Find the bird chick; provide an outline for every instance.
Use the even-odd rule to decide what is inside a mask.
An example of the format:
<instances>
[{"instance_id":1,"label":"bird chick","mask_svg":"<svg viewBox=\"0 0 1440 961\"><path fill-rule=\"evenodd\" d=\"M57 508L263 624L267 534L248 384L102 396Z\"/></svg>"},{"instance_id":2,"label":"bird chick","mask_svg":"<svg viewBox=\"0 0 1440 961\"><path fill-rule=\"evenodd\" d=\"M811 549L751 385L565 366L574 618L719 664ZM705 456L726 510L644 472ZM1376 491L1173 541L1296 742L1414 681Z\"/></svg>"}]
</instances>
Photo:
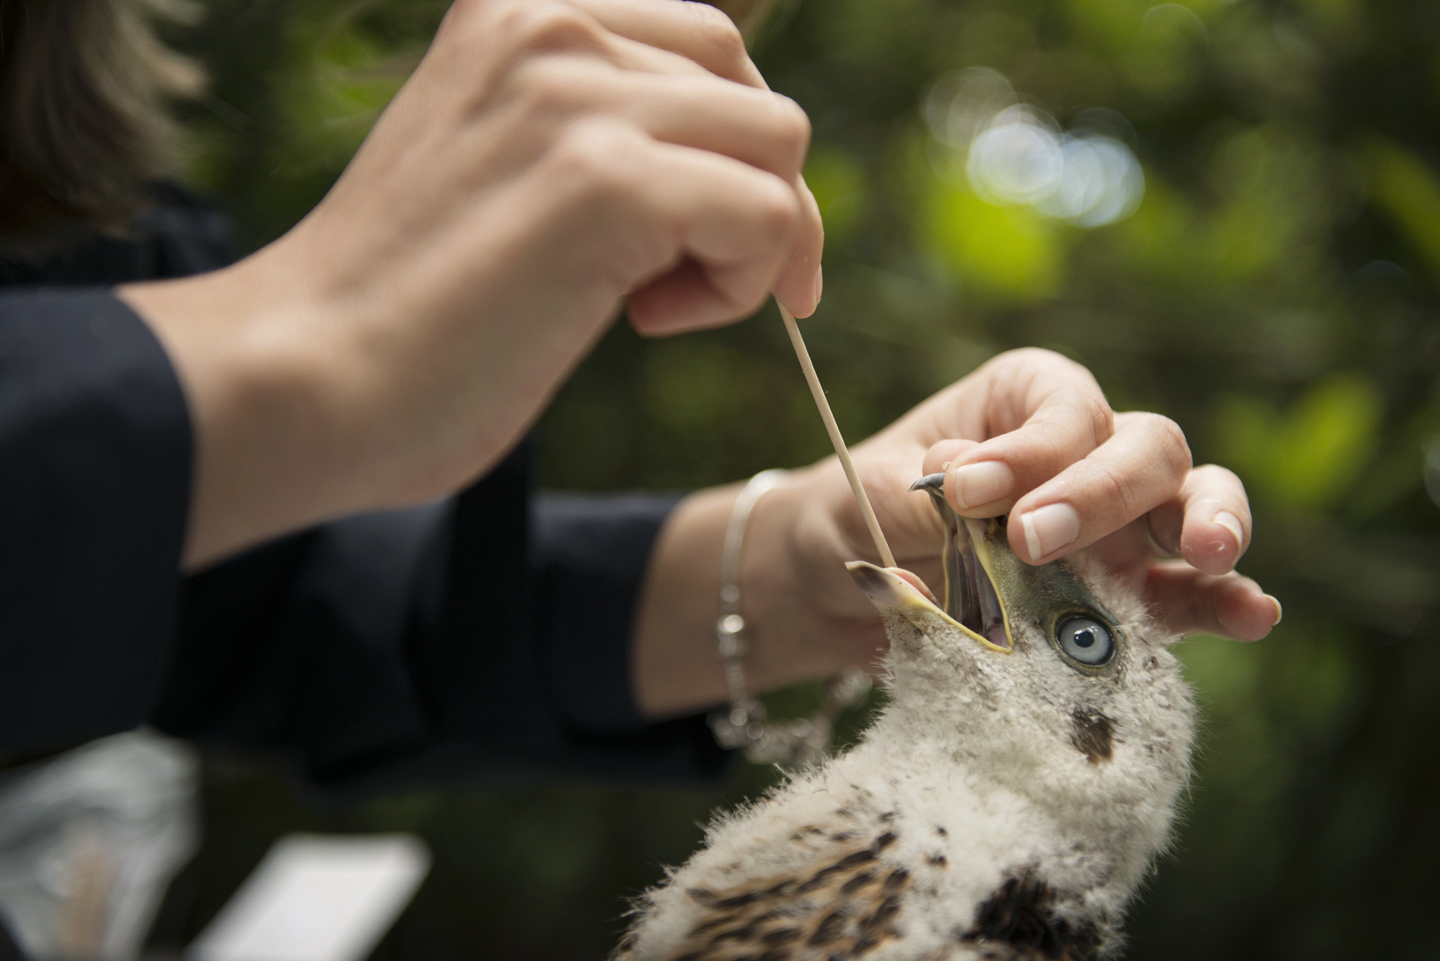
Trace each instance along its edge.
<instances>
[{"instance_id":1,"label":"bird chick","mask_svg":"<svg viewBox=\"0 0 1440 961\"><path fill-rule=\"evenodd\" d=\"M1179 794L1187 784L1195 725L1193 700L1169 646L1174 641L1149 616L1137 592L1082 555L1038 567L1025 564L1009 549L1003 521L959 518L940 497L938 473L914 485L930 493L946 525L944 608L895 571L856 561L848 568L883 617L891 645L885 664L890 699L858 745L819 768L794 774L766 797L714 822L700 851L640 901L633 925L615 953L616 961L922 961L1079 959L1106 956L1120 947L1119 928L1127 903L1167 842Z\"/></svg>"}]
</instances>

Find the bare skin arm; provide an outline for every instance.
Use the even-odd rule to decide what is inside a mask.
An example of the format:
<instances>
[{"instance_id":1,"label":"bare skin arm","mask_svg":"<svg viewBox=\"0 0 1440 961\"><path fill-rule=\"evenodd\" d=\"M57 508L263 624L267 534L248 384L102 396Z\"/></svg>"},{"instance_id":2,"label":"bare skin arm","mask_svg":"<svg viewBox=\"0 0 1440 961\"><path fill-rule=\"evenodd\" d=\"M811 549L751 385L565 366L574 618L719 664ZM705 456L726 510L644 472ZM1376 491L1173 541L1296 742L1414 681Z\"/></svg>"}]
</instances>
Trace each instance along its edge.
<instances>
[{"instance_id":1,"label":"bare skin arm","mask_svg":"<svg viewBox=\"0 0 1440 961\"><path fill-rule=\"evenodd\" d=\"M195 424L197 463L184 563L195 568L274 535L345 514L408 504L455 490L485 471L526 429L627 300L633 324L649 335L718 326L752 312L772 290L798 317L811 314L820 296L821 221L801 175L809 124L794 103L768 92L731 22L706 5L665 0L461 0L450 12L428 55L325 201L292 232L229 270L187 280L128 285L118 291L156 330L181 375ZM932 511L904 488L922 471L947 470L946 496L965 514L1011 513L1020 556L1043 562L1091 544L1146 583L1172 625L1258 639L1278 618L1278 605L1231 569L1249 541L1249 510L1238 479L1217 467L1194 469L1175 425L1149 415L1113 415L1089 373L1058 356L1032 351L1002 356L856 449L856 458L901 563L933 581L939 540ZM872 550L838 465L826 460L762 499L751 520L740 576L755 649L750 668L757 689L872 662L884 633L841 565ZM721 545L735 487L688 497L661 531L643 593L634 642L637 699L648 714L663 717L717 702L725 694L712 643ZM1151 565L1143 524L1185 561Z\"/></svg>"},{"instance_id":2,"label":"bare skin arm","mask_svg":"<svg viewBox=\"0 0 1440 961\"><path fill-rule=\"evenodd\" d=\"M767 91L731 21L712 6L668 0L461 0L450 11L426 57L325 200L292 232L228 270L187 280L126 285L118 293L150 323L171 355L188 396L197 440L197 465L184 563L200 566L273 535L340 515L408 504L453 491L484 472L527 429L563 380L627 302L631 321L644 334L667 334L724 324L752 313L771 291L803 315L819 300L820 219L800 172L808 145L809 123L794 102Z\"/></svg>"}]
</instances>

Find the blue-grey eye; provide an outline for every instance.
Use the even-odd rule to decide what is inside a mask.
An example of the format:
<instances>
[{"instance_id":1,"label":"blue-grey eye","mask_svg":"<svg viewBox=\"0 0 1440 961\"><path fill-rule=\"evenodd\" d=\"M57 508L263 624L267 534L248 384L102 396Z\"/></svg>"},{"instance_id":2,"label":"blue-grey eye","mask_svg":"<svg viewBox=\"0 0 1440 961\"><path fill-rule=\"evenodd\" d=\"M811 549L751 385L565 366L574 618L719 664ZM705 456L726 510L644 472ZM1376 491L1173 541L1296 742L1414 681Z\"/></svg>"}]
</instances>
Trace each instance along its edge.
<instances>
[{"instance_id":1,"label":"blue-grey eye","mask_svg":"<svg viewBox=\"0 0 1440 961\"><path fill-rule=\"evenodd\" d=\"M1062 622L1057 629L1057 639L1061 648L1066 654L1085 665L1098 666L1108 662L1114 654L1115 643L1109 628L1094 619L1084 616L1071 618Z\"/></svg>"}]
</instances>

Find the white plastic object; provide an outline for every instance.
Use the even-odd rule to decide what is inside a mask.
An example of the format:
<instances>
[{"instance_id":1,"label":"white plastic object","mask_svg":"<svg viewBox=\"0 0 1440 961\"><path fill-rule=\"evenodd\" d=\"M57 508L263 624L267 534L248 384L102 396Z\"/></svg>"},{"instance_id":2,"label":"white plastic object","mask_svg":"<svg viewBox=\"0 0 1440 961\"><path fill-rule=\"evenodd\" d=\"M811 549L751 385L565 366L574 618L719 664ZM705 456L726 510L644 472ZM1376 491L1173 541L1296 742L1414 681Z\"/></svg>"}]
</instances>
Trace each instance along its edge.
<instances>
[{"instance_id":1,"label":"white plastic object","mask_svg":"<svg viewBox=\"0 0 1440 961\"><path fill-rule=\"evenodd\" d=\"M294 834L280 839L187 952L191 961L363 961L411 899L430 867L430 853L422 840L412 835L329 836Z\"/></svg>"}]
</instances>

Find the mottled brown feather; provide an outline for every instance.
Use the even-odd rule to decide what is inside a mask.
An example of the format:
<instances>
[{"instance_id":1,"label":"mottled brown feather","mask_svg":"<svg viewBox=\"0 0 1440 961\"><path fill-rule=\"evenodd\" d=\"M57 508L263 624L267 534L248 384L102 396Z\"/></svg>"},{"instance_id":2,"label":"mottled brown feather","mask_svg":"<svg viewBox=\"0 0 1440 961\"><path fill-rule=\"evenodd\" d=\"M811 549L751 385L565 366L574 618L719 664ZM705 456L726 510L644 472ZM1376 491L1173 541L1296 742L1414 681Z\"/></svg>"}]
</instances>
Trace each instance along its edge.
<instances>
[{"instance_id":1,"label":"mottled brown feather","mask_svg":"<svg viewBox=\"0 0 1440 961\"><path fill-rule=\"evenodd\" d=\"M1099 944L1098 933L1090 925L1074 925L1056 913L1056 891L1029 871L1010 878L978 907L974 924L962 940L978 949L985 961L1087 961L1094 956Z\"/></svg>"},{"instance_id":2,"label":"mottled brown feather","mask_svg":"<svg viewBox=\"0 0 1440 961\"><path fill-rule=\"evenodd\" d=\"M848 961L862 957L900 935L897 925L901 913L901 897L912 881L908 870L882 862L881 853L896 841L895 833L887 831L862 848L829 848L809 866L784 877L765 878L726 890L688 889L687 894L703 911L685 938L664 961ZM617 961L626 961L631 946L627 945L617 953Z\"/></svg>"}]
</instances>

